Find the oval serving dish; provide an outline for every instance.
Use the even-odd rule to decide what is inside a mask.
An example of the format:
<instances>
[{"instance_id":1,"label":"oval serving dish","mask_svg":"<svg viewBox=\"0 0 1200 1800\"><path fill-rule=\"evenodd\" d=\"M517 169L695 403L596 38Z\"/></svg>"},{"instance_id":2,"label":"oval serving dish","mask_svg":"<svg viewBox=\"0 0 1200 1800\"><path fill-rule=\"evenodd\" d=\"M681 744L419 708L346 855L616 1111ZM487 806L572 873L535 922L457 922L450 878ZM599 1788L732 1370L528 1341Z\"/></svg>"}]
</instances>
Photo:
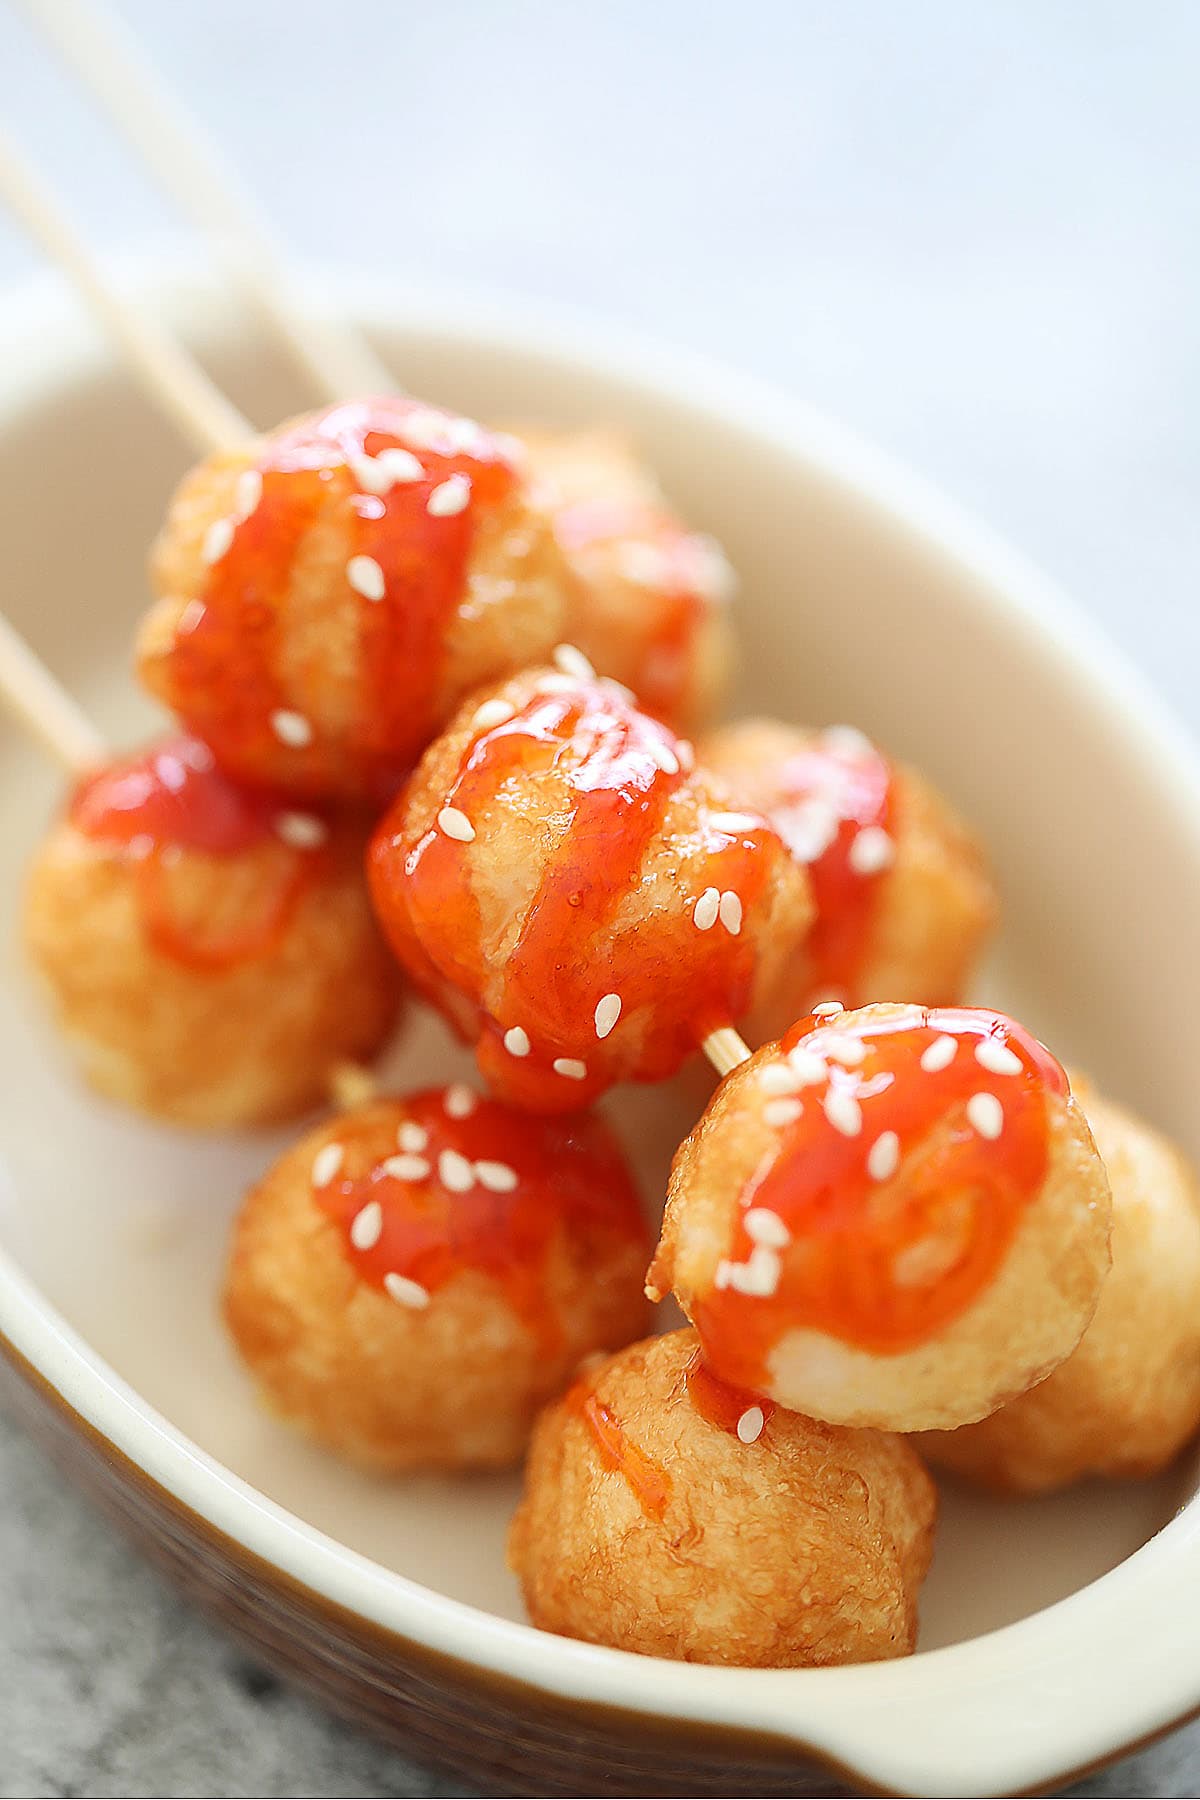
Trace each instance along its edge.
<instances>
[{"instance_id":1,"label":"oval serving dish","mask_svg":"<svg viewBox=\"0 0 1200 1800\"><path fill-rule=\"evenodd\" d=\"M214 1300L226 1226L242 1189L284 1141L281 1137L195 1138L114 1111L79 1089L22 966L14 932L22 867L57 799L57 779L29 746L0 729L0 899L5 925L0 1083L0 1350L13 1400L75 1479L201 1604L271 1664L368 1729L491 1789L527 1793L810 1793L827 1788L832 1768L853 1785L930 1795L1042 1790L1166 1727L1200 1705L1200 1516L1190 1464L1147 1486L1092 1485L1052 1500L1014 1505L948 1489L918 1656L868 1667L776 1672L669 1664L544 1636L526 1626L502 1550L516 1479L381 1483L342 1468L261 1413L221 1334ZM482 417L619 423L632 431L687 516L722 539L741 575L739 706L817 724L852 720L928 772L983 833L999 869L1005 908L1002 942L978 997L1017 1013L1067 1057L1200 1155L1193 1072L1200 1063L1200 965L1186 955L1200 911L1200 770L1189 746L1125 668L1032 570L931 492L832 425L734 375L550 319L358 289L347 297L407 387ZM5 608L115 739L129 740L149 722L124 663L142 597L144 552L186 454L76 314L42 289L0 311L0 480ZM211 286L162 277L142 284L147 304L165 307L253 418L269 423L311 402ZM687 1096L623 1096L617 1107L659 1185L672 1134L685 1129ZM464 1067L435 1020L421 1019L400 1042L391 1069L410 1083Z\"/></svg>"}]
</instances>

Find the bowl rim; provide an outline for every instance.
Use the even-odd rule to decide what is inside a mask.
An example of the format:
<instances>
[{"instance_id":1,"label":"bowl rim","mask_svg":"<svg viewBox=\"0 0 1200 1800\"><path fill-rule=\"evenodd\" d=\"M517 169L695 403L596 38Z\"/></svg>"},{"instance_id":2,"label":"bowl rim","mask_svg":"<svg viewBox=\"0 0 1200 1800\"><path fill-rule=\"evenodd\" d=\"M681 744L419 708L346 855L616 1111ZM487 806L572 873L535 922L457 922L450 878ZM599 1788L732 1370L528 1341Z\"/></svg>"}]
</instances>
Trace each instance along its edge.
<instances>
[{"instance_id":1,"label":"bowl rim","mask_svg":"<svg viewBox=\"0 0 1200 1800\"><path fill-rule=\"evenodd\" d=\"M347 1548L256 1491L177 1430L88 1347L0 1245L0 1335L90 1428L202 1521L312 1593L398 1639L580 1708L618 1708L654 1719L758 1732L831 1762L863 1785L926 1794L1042 1790L1165 1731L1200 1707L1200 1611L1187 1604L1188 1583L1200 1574L1200 1503L1192 1499L1150 1541L1110 1572L1049 1608L982 1636L896 1662L817 1670L749 1670L670 1662L557 1638L436 1593ZM344 271L321 281L321 292L381 340L392 333L538 358L568 374L582 369L635 387L663 407L705 413L719 429L735 427L797 466L809 465L948 565L998 631L1056 666L1064 681L1105 714L1142 763L1152 768L1185 836L1200 842L1200 757L1189 735L1146 681L1050 581L933 487L852 432L757 379L582 314L498 296L403 286ZM1 428L34 402L114 367L115 358L56 283L40 276L0 301ZM186 332L215 343L239 332L238 309L214 278L172 257L150 253L121 264L121 282Z\"/></svg>"}]
</instances>

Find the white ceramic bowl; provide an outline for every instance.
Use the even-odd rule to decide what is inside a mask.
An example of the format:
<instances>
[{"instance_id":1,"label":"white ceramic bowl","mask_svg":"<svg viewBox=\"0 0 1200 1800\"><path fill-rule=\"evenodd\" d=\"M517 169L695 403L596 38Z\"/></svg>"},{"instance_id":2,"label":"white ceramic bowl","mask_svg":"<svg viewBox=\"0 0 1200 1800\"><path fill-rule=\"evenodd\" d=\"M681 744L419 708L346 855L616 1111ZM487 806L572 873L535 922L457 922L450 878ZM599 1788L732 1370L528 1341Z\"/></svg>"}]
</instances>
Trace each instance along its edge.
<instances>
[{"instance_id":1,"label":"white ceramic bowl","mask_svg":"<svg viewBox=\"0 0 1200 1800\"><path fill-rule=\"evenodd\" d=\"M526 1626L501 1551L514 1480L373 1482L343 1469L260 1414L220 1334L213 1303L224 1234L239 1192L282 1140L189 1138L111 1110L79 1089L22 970L12 928L22 865L54 803L59 782L24 743L0 735L0 902L6 917L0 1080L0 1331L28 1407L74 1470L192 1592L273 1661L373 1728L508 1792L807 1792L834 1763L857 1783L931 1795L1046 1788L1176 1721L1200 1703L1200 1523L1190 1466L1146 1487L1091 1486L1051 1501L1012 1505L949 1491L917 1657L863 1668L767 1672L669 1664L551 1638ZM833 426L747 381L601 331L570 331L554 320L358 290L349 297L407 386L481 416L620 421L634 431L686 513L722 538L742 574L743 704L809 722L855 721L928 771L982 830L999 866L1005 905L1004 943L983 987L1105 1086L1200 1153L1193 1084L1200 1061L1200 774L1189 746L1119 661L1031 569L917 481ZM143 553L186 452L71 308L42 290L0 317L0 479L5 607L106 727L126 741L150 721L127 673L129 634L143 603ZM251 416L268 423L311 400L211 288L162 280L148 296L186 328ZM401 1080L457 1061L437 1024L424 1020L395 1059ZM644 1095L622 1103L661 1169L664 1123Z\"/></svg>"}]
</instances>

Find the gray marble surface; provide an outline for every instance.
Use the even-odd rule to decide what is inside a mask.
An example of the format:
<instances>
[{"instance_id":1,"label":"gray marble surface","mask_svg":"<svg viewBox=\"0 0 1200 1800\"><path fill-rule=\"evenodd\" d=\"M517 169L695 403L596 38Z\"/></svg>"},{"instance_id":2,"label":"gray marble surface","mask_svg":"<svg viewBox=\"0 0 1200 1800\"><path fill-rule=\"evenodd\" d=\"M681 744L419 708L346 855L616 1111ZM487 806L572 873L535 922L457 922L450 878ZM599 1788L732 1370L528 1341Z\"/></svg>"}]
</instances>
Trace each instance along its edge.
<instances>
[{"instance_id":1,"label":"gray marble surface","mask_svg":"<svg viewBox=\"0 0 1200 1800\"><path fill-rule=\"evenodd\" d=\"M1200 7L1191 0L945 0L609 1L589 8L562 0L341 0L122 0L123 11L236 159L268 213L304 257L554 300L601 312L753 368L858 427L939 480L1060 578L1196 729L1200 374L1198 202ZM179 1602L57 1480L32 1446L0 1421L0 1793L50 1795L418 1795L458 1791L340 1728L248 1665ZM105 250L134 249L170 223L144 183L8 9L0 8L0 74L6 123L43 157ZM1185 1795L1200 1793L1200 1727L1191 1728L1078 1789L1086 1794ZM36 261L0 220L0 287L31 273Z\"/></svg>"}]
</instances>

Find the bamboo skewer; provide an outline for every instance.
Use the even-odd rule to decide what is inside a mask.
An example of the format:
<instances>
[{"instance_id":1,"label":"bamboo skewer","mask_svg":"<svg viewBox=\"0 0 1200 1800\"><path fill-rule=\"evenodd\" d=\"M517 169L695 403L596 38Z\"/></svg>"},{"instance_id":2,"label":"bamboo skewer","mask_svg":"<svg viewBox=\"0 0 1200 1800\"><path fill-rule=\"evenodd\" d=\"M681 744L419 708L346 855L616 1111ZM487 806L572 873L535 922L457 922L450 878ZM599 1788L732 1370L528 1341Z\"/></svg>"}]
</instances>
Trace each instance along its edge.
<instances>
[{"instance_id":1,"label":"bamboo skewer","mask_svg":"<svg viewBox=\"0 0 1200 1800\"><path fill-rule=\"evenodd\" d=\"M355 340L343 333L311 332L286 299L277 262L202 140L195 137L174 99L142 62L136 48L81 0L24 0L28 10L123 126L143 156L190 209L236 243L244 281L290 348L327 393L340 397L348 385L380 386L380 372L340 359ZM171 333L124 300L84 244L55 196L17 149L0 134L0 196L66 275L110 333L152 397L203 453L237 448L256 433ZM0 698L20 723L70 772L77 775L104 759L105 745L81 710L8 623L0 615ZM730 1025L707 1034L700 1047L720 1076L726 1075L752 1054L736 1030ZM354 1068L332 1072L333 1092L362 1098L364 1074Z\"/></svg>"},{"instance_id":2,"label":"bamboo skewer","mask_svg":"<svg viewBox=\"0 0 1200 1800\"><path fill-rule=\"evenodd\" d=\"M233 449L255 435L252 427L176 340L152 318L143 314L121 295L81 239L54 194L4 134L0 132L0 197L66 276L117 343L119 349L158 403L202 452Z\"/></svg>"},{"instance_id":3,"label":"bamboo skewer","mask_svg":"<svg viewBox=\"0 0 1200 1800\"><path fill-rule=\"evenodd\" d=\"M105 743L89 719L4 616L0 614L0 698L16 720L70 776L80 776L102 761L106 753Z\"/></svg>"},{"instance_id":4,"label":"bamboo skewer","mask_svg":"<svg viewBox=\"0 0 1200 1800\"><path fill-rule=\"evenodd\" d=\"M343 323L310 315L296 302L282 255L221 153L158 71L147 60L133 34L102 7L87 0L19 0L25 12L132 145L151 177L219 245L237 280L323 397L335 401L356 393L396 391L394 378L358 332Z\"/></svg>"}]
</instances>

